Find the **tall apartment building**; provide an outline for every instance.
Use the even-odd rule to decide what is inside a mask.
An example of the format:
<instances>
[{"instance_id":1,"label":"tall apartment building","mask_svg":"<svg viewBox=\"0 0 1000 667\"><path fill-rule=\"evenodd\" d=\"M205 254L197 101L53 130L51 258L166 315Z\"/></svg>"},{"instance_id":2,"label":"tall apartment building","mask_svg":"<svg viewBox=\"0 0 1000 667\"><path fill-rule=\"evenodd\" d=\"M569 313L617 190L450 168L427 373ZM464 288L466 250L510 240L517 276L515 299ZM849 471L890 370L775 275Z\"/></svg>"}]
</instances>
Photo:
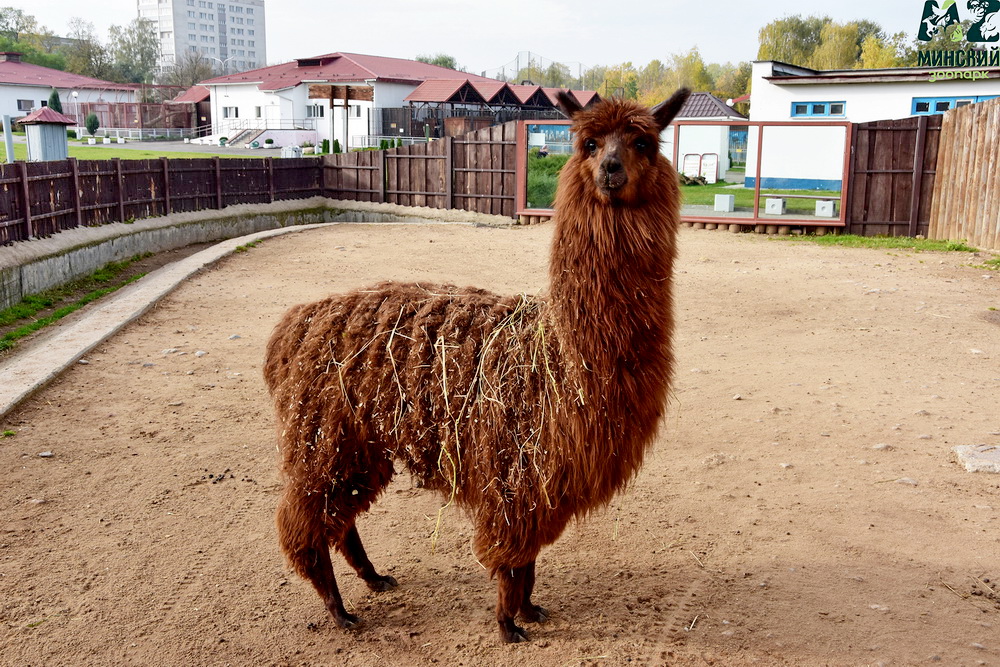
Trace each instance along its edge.
<instances>
[{"instance_id":1,"label":"tall apartment building","mask_svg":"<svg viewBox=\"0 0 1000 667\"><path fill-rule=\"evenodd\" d=\"M198 53L208 60L217 71L224 73L238 72L266 66L266 40L264 0L137 0L139 17L153 22L159 36L160 46L160 59L158 65L161 69L170 68L184 52Z\"/></svg>"}]
</instances>

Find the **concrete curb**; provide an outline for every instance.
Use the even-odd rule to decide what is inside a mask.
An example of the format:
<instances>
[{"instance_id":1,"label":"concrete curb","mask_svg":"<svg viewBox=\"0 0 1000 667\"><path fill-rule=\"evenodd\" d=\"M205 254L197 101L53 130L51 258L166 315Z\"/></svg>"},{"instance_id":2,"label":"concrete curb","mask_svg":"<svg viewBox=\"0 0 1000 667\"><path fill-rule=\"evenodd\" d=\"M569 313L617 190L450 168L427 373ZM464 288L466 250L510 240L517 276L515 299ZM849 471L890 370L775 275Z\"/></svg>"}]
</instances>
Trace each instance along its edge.
<instances>
[{"instance_id":1,"label":"concrete curb","mask_svg":"<svg viewBox=\"0 0 1000 667\"><path fill-rule=\"evenodd\" d=\"M0 389L0 417L5 416L27 398L53 380L97 346L128 324L141 316L152 306L192 275L230 254L239 246L253 241L278 235L349 223L336 222L296 226L263 231L224 241L181 260L161 268L117 292L107 301L75 322L35 341L28 350L19 352L0 365L0 375L3 379Z\"/></svg>"}]
</instances>

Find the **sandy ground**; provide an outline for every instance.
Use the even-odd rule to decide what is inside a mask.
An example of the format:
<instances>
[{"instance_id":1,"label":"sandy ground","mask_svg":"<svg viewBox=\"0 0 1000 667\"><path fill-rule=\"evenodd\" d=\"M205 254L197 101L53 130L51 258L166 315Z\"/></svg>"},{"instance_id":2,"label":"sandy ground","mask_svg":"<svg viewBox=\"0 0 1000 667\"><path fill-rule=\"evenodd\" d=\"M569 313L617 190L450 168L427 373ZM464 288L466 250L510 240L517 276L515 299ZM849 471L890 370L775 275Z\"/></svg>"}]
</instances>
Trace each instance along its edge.
<instances>
[{"instance_id":1,"label":"sandy ground","mask_svg":"<svg viewBox=\"0 0 1000 667\"><path fill-rule=\"evenodd\" d=\"M678 374L663 431L635 484L603 512L571 528L540 557L536 599L553 613L549 624L529 627L531 644L501 646L493 621L494 587L470 554L468 521L449 509L436 550L429 539L442 500L401 475L359 527L375 563L401 583L393 592L373 594L335 559L348 606L366 619L362 630L348 633L334 627L313 589L287 569L276 546L273 514L278 490L272 414L260 375L264 346L274 322L291 305L385 278L475 284L502 292L543 289L551 226L503 229L456 226L345 225L271 239L193 279L0 423L16 434L0 439L0 663L7 665L651 665L1000 664L1000 475L967 472L954 461L953 445L1000 442L1000 316L1000 275L972 267L970 255L839 249L724 232L684 230L678 274Z\"/></svg>"}]
</instances>

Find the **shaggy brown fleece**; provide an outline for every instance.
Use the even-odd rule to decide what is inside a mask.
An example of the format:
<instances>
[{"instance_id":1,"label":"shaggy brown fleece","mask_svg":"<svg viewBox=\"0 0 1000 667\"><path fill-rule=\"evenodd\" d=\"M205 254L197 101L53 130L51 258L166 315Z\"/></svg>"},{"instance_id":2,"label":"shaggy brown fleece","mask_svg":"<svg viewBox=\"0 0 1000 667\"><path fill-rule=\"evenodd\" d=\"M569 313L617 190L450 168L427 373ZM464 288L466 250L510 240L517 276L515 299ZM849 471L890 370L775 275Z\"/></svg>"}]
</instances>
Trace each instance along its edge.
<instances>
[{"instance_id":1,"label":"shaggy brown fleece","mask_svg":"<svg viewBox=\"0 0 1000 667\"><path fill-rule=\"evenodd\" d=\"M354 524L356 516L369 508L393 476L393 460L401 461L420 481L468 511L475 526L475 556L499 582L497 619L505 641L523 641L527 635L513 620L544 621L546 612L530 602L535 560L541 548L557 539L570 519L602 506L634 476L653 437L665 403L672 366L670 340L672 328L671 277L680 207L676 171L659 152L658 136L683 103L687 90L652 111L630 102L608 101L583 111L565 94L560 103L574 122L575 152L560 175L548 297L501 296L477 289L451 286L387 283L292 308L278 324L268 346L264 373L281 426L282 469L286 483L277 518L281 545L297 572L312 582L340 626L351 627L359 621L344 610L330 561L329 546L337 547L373 590L396 586L394 578L378 575L366 556Z\"/></svg>"}]
</instances>

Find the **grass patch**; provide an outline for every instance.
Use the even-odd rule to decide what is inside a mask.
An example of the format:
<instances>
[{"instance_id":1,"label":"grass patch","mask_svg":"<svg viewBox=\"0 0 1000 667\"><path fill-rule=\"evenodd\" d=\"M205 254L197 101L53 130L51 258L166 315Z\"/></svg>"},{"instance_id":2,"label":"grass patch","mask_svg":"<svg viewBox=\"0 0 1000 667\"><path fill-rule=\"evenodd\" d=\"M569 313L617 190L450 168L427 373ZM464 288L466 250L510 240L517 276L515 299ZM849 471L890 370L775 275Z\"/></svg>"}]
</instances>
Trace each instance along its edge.
<instances>
[{"instance_id":1,"label":"grass patch","mask_svg":"<svg viewBox=\"0 0 1000 667\"><path fill-rule=\"evenodd\" d=\"M682 200L685 205L714 205L715 195L720 194L734 195L736 209L753 210L754 189L745 187L731 187L732 184L721 183L706 185L691 185L681 186ZM826 190L761 189L760 205L762 209L766 196L795 195L838 196L842 194L838 191ZM814 213L816 199L787 199L786 204L786 212Z\"/></svg>"},{"instance_id":2,"label":"grass patch","mask_svg":"<svg viewBox=\"0 0 1000 667\"><path fill-rule=\"evenodd\" d=\"M0 437L6 438L15 436L16 435L16 431L12 430L4 430L1 434L0 432Z\"/></svg>"},{"instance_id":3,"label":"grass patch","mask_svg":"<svg viewBox=\"0 0 1000 667\"><path fill-rule=\"evenodd\" d=\"M107 160L113 158L120 158L124 160L155 159L162 157L173 159L188 159L209 158L217 156L223 158L232 158L251 157L246 155L240 155L229 152L196 152L174 151L160 151L122 148L116 144L102 145L76 145L71 141L68 147L68 156L83 160ZM14 159L21 161L27 160L27 143L14 143ZM6 156L5 151L0 147L0 154Z\"/></svg>"},{"instance_id":4,"label":"grass patch","mask_svg":"<svg viewBox=\"0 0 1000 667\"><path fill-rule=\"evenodd\" d=\"M234 250L235 253L240 253L245 252L261 243L262 239L258 239L236 247Z\"/></svg>"},{"instance_id":5,"label":"grass patch","mask_svg":"<svg viewBox=\"0 0 1000 667\"><path fill-rule=\"evenodd\" d=\"M997 257L986 261L981 265L979 265L975 268L981 268L996 271L1000 271L1000 257Z\"/></svg>"},{"instance_id":6,"label":"grass patch","mask_svg":"<svg viewBox=\"0 0 1000 667\"><path fill-rule=\"evenodd\" d=\"M785 240L804 241L822 245L848 247L882 249L903 249L915 252L929 251L948 252L977 252L976 248L970 246L961 241L919 239L908 237L895 237L877 236L869 237L854 235L826 235L822 236L808 235L799 237L785 237Z\"/></svg>"},{"instance_id":7,"label":"grass patch","mask_svg":"<svg viewBox=\"0 0 1000 667\"><path fill-rule=\"evenodd\" d=\"M123 280L117 278L134 263L152 254L148 253L134 256L121 262L112 262L102 267L89 276L76 280L38 294L26 296L20 303L0 311L0 326L9 327L25 320L29 321L5 333L0 339L0 352L13 348L17 341L81 308L89 303L141 278L144 274L135 275ZM58 305L82 291L87 291L82 297L64 306L58 307L53 312L42 318L34 319L37 314Z\"/></svg>"}]
</instances>

